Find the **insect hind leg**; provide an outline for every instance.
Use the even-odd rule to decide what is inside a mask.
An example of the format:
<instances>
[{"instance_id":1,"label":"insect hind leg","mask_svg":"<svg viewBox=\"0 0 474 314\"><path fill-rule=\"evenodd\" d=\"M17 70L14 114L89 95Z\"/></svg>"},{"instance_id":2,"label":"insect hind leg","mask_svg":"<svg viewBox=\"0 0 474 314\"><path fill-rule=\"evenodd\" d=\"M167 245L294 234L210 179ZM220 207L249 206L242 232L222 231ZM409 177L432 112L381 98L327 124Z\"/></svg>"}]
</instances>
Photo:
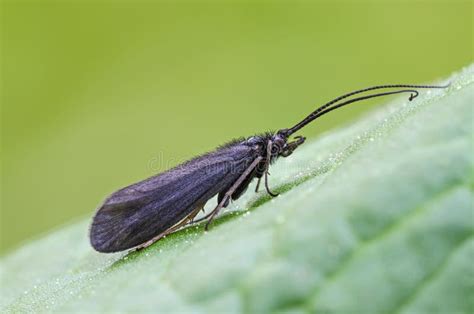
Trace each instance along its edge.
<instances>
[{"instance_id":1,"label":"insect hind leg","mask_svg":"<svg viewBox=\"0 0 474 314\"><path fill-rule=\"evenodd\" d=\"M180 222L173 226L169 228L160 234L155 237L136 247L135 246L135 251L138 251L148 247L162 238L176 231L183 226L187 225L190 221L192 222L194 218L199 212L200 211L204 209L204 206L200 206L195 209L187 216Z\"/></svg>"}]
</instances>

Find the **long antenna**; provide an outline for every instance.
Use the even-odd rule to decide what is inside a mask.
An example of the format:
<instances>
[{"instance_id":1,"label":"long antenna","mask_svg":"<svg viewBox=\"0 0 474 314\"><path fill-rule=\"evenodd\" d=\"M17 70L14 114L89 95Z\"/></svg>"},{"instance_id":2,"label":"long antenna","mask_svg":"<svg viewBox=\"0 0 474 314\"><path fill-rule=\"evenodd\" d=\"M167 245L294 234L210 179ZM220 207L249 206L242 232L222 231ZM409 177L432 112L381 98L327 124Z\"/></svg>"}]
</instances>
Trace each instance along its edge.
<instances>
[{"instance_id":1,"label":"long antenna","mask_svg":"<svg viewBox=\"0 0 474 314\"><path fill-rule=\"evenodd\" d=\"M289 136L319 117L337 108L359 101L372 98L402 93L411 93L409 100L411 100L418 96L418 92L414 89L447 88L450 84L441 86L423 85L396 84L394 85L381 85L369 87L351 92L338 97L318 108L304 119L294 126L288 129L279 130L279 133L283 133L285 136ZM379 89L384 89L388 88L409 88L397 91L378 93L351 99L339 104L335 104L339 102L339 101L357 94Z\"/></svg>"}]
</instances>

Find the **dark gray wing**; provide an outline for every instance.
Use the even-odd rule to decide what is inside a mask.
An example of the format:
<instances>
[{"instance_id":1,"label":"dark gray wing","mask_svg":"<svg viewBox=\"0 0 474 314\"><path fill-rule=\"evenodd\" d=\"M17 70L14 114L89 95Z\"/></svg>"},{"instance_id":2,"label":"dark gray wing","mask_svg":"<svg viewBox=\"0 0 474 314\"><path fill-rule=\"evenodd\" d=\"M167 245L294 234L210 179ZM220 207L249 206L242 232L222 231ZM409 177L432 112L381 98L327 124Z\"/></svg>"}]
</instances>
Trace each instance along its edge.
<instances>
[{"instance_id":1,"label":"dark gray wing","mask_svg":"<svg viewBox=\"0 0 474 314\"><path fill-rule=\"evenodd\" d=\"M149 240L176 224L198 207L202 206L211 198L236 181L257 156L257 152L250 146L243 143L237 143L231 146L224 147L214 152L203 155L163 173L119 190L111 195L98 210L93 220L90 232L91 243L94 248L101 252L113 252L132 248Z\"/></svg>"}]
</instances>

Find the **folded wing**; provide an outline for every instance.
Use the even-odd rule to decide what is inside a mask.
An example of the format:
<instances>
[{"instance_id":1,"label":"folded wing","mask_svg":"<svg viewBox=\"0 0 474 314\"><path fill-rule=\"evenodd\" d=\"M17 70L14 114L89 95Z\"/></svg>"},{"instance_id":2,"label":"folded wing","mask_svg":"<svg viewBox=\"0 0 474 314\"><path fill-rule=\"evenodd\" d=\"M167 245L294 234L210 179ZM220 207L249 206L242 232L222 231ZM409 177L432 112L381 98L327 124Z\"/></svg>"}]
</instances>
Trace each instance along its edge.
<instances>
[{"instance_id":1,"label":"folded wing","mask_svg":"<svg viewBox=\"0 0 474 314\"><path fill-rule=\"evenodd\" d=\"M183 219L195 209L202 206L211 198L229 186L240 176L256 157L256 153L253 148L243 143L238 143L234 145L225 147L194 159L168 171L119 190L108 197L98 210L94 218L90 232L91 245L99 252L115 252L131 248L146 242L174 225Z\"/></svg>"}]
</instances>

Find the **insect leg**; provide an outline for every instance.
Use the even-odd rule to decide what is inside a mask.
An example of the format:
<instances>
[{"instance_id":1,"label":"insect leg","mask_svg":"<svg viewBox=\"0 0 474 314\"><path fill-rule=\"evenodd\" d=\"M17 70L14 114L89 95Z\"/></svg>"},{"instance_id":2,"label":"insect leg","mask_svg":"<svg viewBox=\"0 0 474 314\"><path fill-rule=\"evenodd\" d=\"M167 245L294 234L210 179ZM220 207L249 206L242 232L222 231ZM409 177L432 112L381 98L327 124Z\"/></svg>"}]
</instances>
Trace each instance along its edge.
<instances>
[{"instance_id":1,"label":"insect leg","mask_svg":"<svg viewBox=\"0 0 474 314\"><path fill-rule=\"evenodd\" d=\"M166 236L174 232L184 225L185 225L195 217L203 207L202 205L202 207L198 207L195 209L187 216L180 222L173 226L169 228L157 236L146 242L142 244L141 244L134 249L137 251L143 249L151 245L165 236Z\"/></svg>"},{"instance_id":2,"label":"insect leg","mask_svg":"<svg viewBox=\"0 0 474 314\"><path fill-rule=\"evenodd\" d=\"M260 178L258 178L257 184L255 190L255 192L258 192L261 180L261 176Z\"/></svg>"},{"instance_id":3,"label":"insect leg","mask_svg":"<svg viewBox=\"0 0 474 314\"><path fill-rule=\"evenodd\" d=\"M188 225L195 223L194 219L196 215L197 215L199 211L195 212L197 213L186 223L186 225L190 224ZM204 205L199 209L204 213L205 213L204 209Z\"/></svg>"},{"instance_id":4,"label":"insect leg","mask_svg":"<svg viewBox=\"0 0 474 314\"><path fill-rule=\"evenodd\" d=\"M279 195L272 192L269 187L268 182L269 166L271 158L272 150L272 142L273 141L269 140L267 146L267 156L265 164L265 169L264 173L265 179L265 186L267 193L273 197L275 197Z\"/></svg>"},{"instance_id":5,"label":"insect leg","mask_svg":"<svg viewBox=\"0 0 474 314\"><path fill-rule=\"evenodd\" d=\"M214 218L223 207L226 202L230 199L232 195L235 191L246 178L253 170L258 164L261 160L262 159L261 155L254 160L251 164L242 174L226 193L221 201L217 206L210 214L209 220L208 221L205 226L205 230L208 230L208 228L210 224Z\"/></svg>"},{"instance_id":6,"label":"insect leg","mask_svg":"<svg viewBox=\"0 0 474 314\"><path fill-rule=\"evenodd\" d=\"M267 169L265 172L265 187L267 192L270 196L275 197L279 195L278 193L273 193L270 189L268 183L268 175L269 173Z\"/></svg>"},{"instance_id":7,"label":"insect leg","mask_svg":"<svg viewBox=\"0 0 474 314\"><path fill-rule=\"evenodd\" d=\"M196 220L194 220L188 223L189 224L196 224L202 221L207 219L212 215L212 211L206 215L205 216L200 218Z\"/></svg>"}]
</instances>

